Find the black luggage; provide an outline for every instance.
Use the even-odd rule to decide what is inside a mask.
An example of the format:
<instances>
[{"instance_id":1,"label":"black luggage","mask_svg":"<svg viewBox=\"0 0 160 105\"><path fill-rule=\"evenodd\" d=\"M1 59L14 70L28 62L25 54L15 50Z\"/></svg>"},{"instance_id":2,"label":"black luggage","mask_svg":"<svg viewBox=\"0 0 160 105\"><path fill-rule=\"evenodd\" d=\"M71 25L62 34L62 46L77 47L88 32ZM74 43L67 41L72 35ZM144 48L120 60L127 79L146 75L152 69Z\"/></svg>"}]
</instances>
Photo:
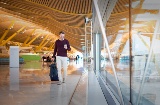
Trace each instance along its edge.
<instances>
[{"instance_id":1,"label":"black luggage","mask_svg":"<svg viewBox=\"0 0 160 105\"><path fill-rule=\"evenodd\" d=\"M58 76L58 71L55 63L54 63L50 65L50 76L49 74L51 81L59 81Z\"/></svg>"}]
</instances>

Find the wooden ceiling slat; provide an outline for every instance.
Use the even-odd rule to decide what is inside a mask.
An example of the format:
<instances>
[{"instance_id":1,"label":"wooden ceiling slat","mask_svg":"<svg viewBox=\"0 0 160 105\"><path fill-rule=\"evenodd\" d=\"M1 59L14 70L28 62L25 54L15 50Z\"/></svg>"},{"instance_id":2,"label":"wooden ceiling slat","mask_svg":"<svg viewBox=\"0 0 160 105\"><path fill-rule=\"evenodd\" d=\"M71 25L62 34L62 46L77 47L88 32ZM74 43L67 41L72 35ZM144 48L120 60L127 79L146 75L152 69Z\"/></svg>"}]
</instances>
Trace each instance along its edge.
<instances>
[{"instance_id":1,"label":"wooden ceiling slat","mask_svg":"<svg viewBox=\"0 0 160 105\"><path fill-rule=\"evenodd\" d=\"M92 7L92 0L88 0L87 3L88 1L88 6L85 7L88 7L87 11L89 12L86 13L91 13L92 9L91 5Z\"/></svg>"},{"instance_id":2,"label":"wooden ceiling slat","mask_svg":"<svg viewBox=\"0 0 160 105\"><path fill-rule=\"evenodd\" d=\"M65 5L66 1L64 0L60 3L59 4L59 8L62 12L63 11L63 7L67 5ZM64 10L65 12L65 9Z\"/></svg>"},{"instance_id":3,"label":"wooden ceiling slat","mask_svg":"<svg viewBox=\"0 0 160 105\"><path fill-rule=\"evenodd\" d=\"M87 7L88 5L88 1L85 1L84 7ZM85 13L89 12L87 11L89 10L85 9ZM91 3L91 5L92 5L92 4Z\"/></svg>"},{"instance_id":4,"label":"wooden ceiling slat","mask_svg":"<svg viewBox=\"0 0 160 105\"><path fill-rule=\"evenodd\" d=\"M58 0L51 0L51 5L48 7L55 8L56 7Z\"/></svg>"},{"instance_id":5,"label":"wooden ceiling slat","mask_svg":"<svg viewBox=\"0 0 160 105\"><path fill-rule=\"evenodd\" d=\"M61 2L57 2L55 8L55 9L59 10L57 9L61 10L60 9ZM58 1L59 0L57 0L57 1Z\"/></svg>"},{"instance_id":6,"label":"wooden ceiling slat","mask_svg":"<svg viewBox=\"0 0 160 105\"><path fill-rule=\"evenodd\" d=\"M75 6L76 6L76 13L79 13L79 9L81 0L80 0L78 1L77 2Z\"/></svg>"},{"instance_id":7,"label":"wooden ceiling slat","mask_svg":"<svg viewBox=\"0 0 160 105\"><path fill-rule=\"evenodd\" d=\"M70 4L69 12L71 12L75 13L74 10L74 6L75 8L74 3L76 1L70 0L71 1Z\"/></svg>"},{"instance_id":8,"label":"wooden ceiling slat","mask_svg":"<svg viewBox=\"0 0 160 105\"><path fill-rule=\"evenodd\" d=\"M80 3L78 13L82 13L82 8L83 10L82 5L83 7L83 2L84 1L80 0Z\"/></svg>"},{"instance_id":9,"label":"wooden ceiling slat","mask_svg":"<svg viewBox=\"0 0 160 105\"><path fill-rule=\"evenodd\" d=\"M43 10L37 10L36 12L38 13L36 14L46 15L50 13L44 12L40 12ZM43 14L43 13L44 13L45 14Z\"/></svg>"},{"instance_id":10,"label":"wooden ceiling slat","mask_svg":"<svg viewBox=\"0 0 160 105\"><path fill-rule=\"evenodd\" d=\"M85 13L86 8L85 10L86 2L87 1L83 0L83 4L82 13Z\"/></svg>"},{"instance_id":11,"label":"wooden ceiling slat","mask_svg":"<svg viewBox=\"0 0 160 105\"><path fill-rule=\"evenodd\" d=\"M74 10L73 8L73 13L76 13L76 7L77 9L76 2L74 2L74 8L73 6Z\"/></svg>"},{"instance_id":12,"label":"wooden ceiling slat","mask_svg":"<svg viewBox=\"0 0 160 105\"><path fill-rule=\"evenodd\" d=\"M67 7L67 2L64 0L64 2L61 10L64 11L65 11L65 10Z\"/></svg>"}]
</instances>

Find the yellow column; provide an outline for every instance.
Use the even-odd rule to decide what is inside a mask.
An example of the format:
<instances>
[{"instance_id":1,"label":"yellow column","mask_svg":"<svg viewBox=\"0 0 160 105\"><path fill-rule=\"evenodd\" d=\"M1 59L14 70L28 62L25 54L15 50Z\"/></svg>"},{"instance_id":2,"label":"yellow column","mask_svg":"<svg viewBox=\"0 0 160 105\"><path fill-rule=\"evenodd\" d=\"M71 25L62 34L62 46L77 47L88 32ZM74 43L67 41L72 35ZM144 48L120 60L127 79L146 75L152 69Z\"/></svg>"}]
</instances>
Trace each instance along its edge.
<instances>
[{"instance_id":1,"label":"yellow column","mask_svg":"<svg viewBox=\"0 0 160 105\"><path fill-rule=\"evenodd\" d=\"M25 47L27 42L28 42L32 34L34 33L36 29L34 29L31 34L31 35L28 35L27 39L25 41L22 46Z\"/></svg>"},{"instance_id":2,"label":"yellow column","mask_svg":"<svg viewBox=\"0 0 160 105\"><path fill-rule=\"evenodd\" d=\"M53 50L52 49L55 43L54 41L49 48L49 50Z\"/></svg>"},{"instance_id":3,"label":"yellow column","mask_svg":"<svg viewBox=\"0 0 160 105\"><path fill-rule=\"evenodd\" d=\"M19 42L15 43L19 46L21 46Z\"/></svg>"},{"instance_id":4,"label":"yellow column","mask_svg":"<svg viewBox=\"0 0 160 105\"><path fill-rule=\"evenodd\" d=\"M40 49L44 42L48 37L48 35L46 35L46 36L37 48L36 51L39 50L40 50Z\"/></svg>"},{"instance_id":5,"label":"yellow column","mask_svg":"<svg viewBox=\"0 0 160 105\"><path fill-rule=\"evenodd\" d=\"M32 43L34 42L32 41L34 41L42 34L39 34L35 36L30 42L25 45L28 46Z\"/></svg>"},{"instance_id":6,"label":"yellow column","mask_svg":"<svg viewBox=\"0 0 160 105\"><path fill-rule=\"evenodd\" d=\"M46 45L49 41L48 39L40 48L40 49Z\"/></svg>"},{"instance_id":7,"label":"yellow column","mask_svg":"<svg viewBox=\"0 0 160 105\"><path fill-rule=\"evenodd\" d=\"M3 46L4 45L14 37L27 26L24 26L12 35L6 40L2 43L0 45Z\"/></svg>"},{"instance_id":8,"label":"yellow column","mask_svg":"<svg viewBox=\"0 0 160 105\"><path fill-rule=\"evenodd\" d=\"M12 21L9 27L7 28L9 29L6 29L0 40L0 44L1 44L3 40L8 33L10 29L13 25L15 22L16 21Z\"/></svg>"}]
</instances>

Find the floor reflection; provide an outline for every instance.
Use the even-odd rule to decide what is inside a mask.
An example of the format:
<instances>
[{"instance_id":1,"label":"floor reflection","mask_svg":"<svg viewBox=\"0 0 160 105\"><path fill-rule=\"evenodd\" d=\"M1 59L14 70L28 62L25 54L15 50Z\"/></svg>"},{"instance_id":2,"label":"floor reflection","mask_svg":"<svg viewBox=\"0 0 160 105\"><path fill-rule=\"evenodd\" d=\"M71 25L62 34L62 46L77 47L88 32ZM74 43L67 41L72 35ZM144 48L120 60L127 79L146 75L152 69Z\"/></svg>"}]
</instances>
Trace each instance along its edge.
<instances>
[{"instance_id":1,"label":"floor reflection","mask_svg":"<svg viewBox=\"0 0 160 105\"><path fill-rule=\"evenodd\" d=\"M82 64L74 62L76 61L70 62L68 64L68 77L66 83L64 83L60 86L55 83L57 82L53 83L50 81L49 72L50 68L49 67L50 63L42 62L36 62L32 61L34 62L26 62L25 64L21 64L19 68L9 68L9 65L0 65L0 105L54 105L68 105L68 103L71 97L80 77L82 73L82 70L80 69ZM76 66L79 65L78 67Z\"/></svg>"},{"instance_id":2,"label":"floor reflection","mask_svg":"<svg viewBox=\"0 0 160 105\"><path fill-rule=\"evenodd\" d=\"M10 90L19 90L19 68L10 68Z\"/></svg>"}]
</instances>

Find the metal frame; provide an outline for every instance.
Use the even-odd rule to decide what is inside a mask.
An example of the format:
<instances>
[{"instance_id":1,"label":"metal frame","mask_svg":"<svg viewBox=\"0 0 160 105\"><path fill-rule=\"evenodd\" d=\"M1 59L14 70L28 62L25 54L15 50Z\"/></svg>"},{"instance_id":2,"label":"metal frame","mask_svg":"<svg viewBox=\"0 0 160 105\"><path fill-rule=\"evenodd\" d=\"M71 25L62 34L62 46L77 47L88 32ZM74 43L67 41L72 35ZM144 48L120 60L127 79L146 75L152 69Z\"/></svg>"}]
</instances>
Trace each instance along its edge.
<instances>
[{"instance_id":1,"label":"metal frame","mask_svg":"<svg viewBox=\"0 0 160 105\"><path fill-rule=\"evenodd\" d=\"M100 36L102 36L98 34L100 33L96 33L95 38L96 52L95 50L96 56L95 55L96 60L95 58L96 64L96 69L95 67L96 73L97 76L99 72L98 71L100 68L100 61L101 63L100 58Z\"/></svg>"},{"instance_id":2,"label":"metal frame","mask_svg":"<svg viewBox=\"0 0 160 105\"><path fill-rule=\"evenodd\" d=\"M152 42L150 49L149 54L145 68L144 73L142 79L142 85L141 83L139 93L136 105L139 105L141 96L143 91L144 86L145 78L149 65L153 51L153 47L155 44L156 35L157 35L159 29L160 23L160 19L158 19L156 23L155 30L153 35ZM157 17L160 17L160 9L158 15Z\"/></svg>"},{"instance_id":3,"label":"metal frame","mask_svg":"<svg viewBox=\"0 0 160 105\"><path fill-rule=\"evenodd\" d=\"M85 51L84 56L85 62L86 64L86 60L87 50L87 30L86 29L87 23L85 23Z\"/></svg>"},{"instance_id":4,"label":"metal frame","mask_svg":"<svg viewBox=\"0 0 160 105\"><path fill-rule=\"evenodd\" d=\"M92 48L92 42L93 44L92 37L92 19L88 19L87 23L86 21L85 24L85 55L84 53L85 60L85 64L89 63L88 62L88 57L90 51L92 54L93 49ZM89 48L89 40L87 39L87 35L90 35L90 39L91 37L90 41L91 39L90 44L91 44ZM88 21L89 22L91 22L91 25L89 26L87 26ZM87 28L90 28L90 33L87 32Z\"/></svg>"},{"instance_id":5,"label":"metal frame","mask_svg":"<svg viewBox=\"0 0 160 105\"><path fill-rule=\"evenodd\" d=\"M130 58L129 59L130 63L129 61L130 64L129 68L130 82L130 103L132 103L132 0L129 0L129 50Z\"/></svg>"},{"instance_id":6,"label":"metal frame","mask_svg":"<svg viewBox=\"0 0 160 105\"><path fill-rule=\"evenodd\" d=\"M103 23L102 18L100 14L100 12L99 8L97 4L97 0L93 0L94 4L98 19L102 33L106 46L106 47L108 51L109 58L111 62L112 67L116 81L118 92L118 93L120 97L121 103L121 105L124 105L123 99L120 87L116 73L115 68L114 66L112 57L110 51L108 43L106 36L106 32L105 32Z\"/></svg>"}]
</instances>

